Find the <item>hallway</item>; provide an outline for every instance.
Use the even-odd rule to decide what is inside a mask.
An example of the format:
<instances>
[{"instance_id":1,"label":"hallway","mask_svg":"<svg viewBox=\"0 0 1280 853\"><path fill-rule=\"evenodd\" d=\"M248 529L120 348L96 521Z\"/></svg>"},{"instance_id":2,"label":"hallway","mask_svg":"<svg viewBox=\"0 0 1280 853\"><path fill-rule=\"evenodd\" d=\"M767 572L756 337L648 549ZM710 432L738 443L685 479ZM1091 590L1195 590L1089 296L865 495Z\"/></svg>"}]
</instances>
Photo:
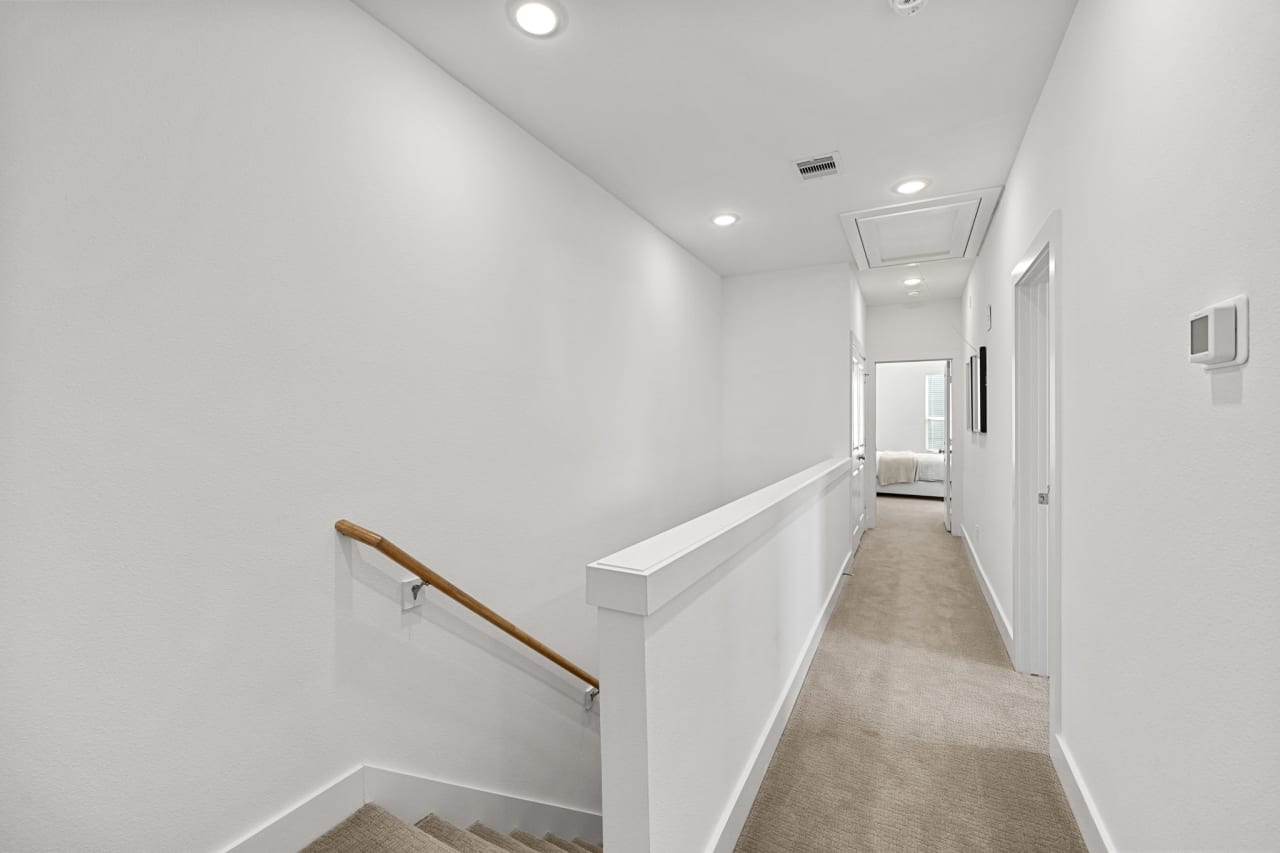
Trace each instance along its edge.
<instances>
[{"instance_id":1,"label":"hallway","mask_svg":"<svg viewBox=\"0 0 1280 853\"><path fill-rule=\"evenodd\" d=\"M929 849L934 850L1080 850L1084 847L1047 753L1047 681L1014 672L965 555L963 541L944 532L941 502L909 498L879 498L879 526L865 534L849 580L837 604L736 849L745 853L774 853L786 850L832 851Z\"/></svg>"}]
</instances>

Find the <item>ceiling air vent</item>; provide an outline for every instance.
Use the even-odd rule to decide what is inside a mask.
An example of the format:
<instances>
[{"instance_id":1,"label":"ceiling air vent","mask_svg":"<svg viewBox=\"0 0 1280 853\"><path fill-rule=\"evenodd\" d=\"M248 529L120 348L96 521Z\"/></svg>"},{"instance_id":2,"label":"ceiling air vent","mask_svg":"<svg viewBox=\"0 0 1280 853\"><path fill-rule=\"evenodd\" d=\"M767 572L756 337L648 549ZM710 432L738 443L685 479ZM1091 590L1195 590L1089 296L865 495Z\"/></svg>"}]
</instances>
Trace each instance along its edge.
<instances>
[{"instance_id":1,"label":"ceiling air vent","mask_svg":"<svg viewBox=\"0 0 1280 853\"><path fill-rule=\"evenodd\" d=\"M801 178L805 180L809 180L838 174L839 165L837 160L838 152L834 152L830 154L797 161L794 164Z\"/></svg>"}]
</instances>

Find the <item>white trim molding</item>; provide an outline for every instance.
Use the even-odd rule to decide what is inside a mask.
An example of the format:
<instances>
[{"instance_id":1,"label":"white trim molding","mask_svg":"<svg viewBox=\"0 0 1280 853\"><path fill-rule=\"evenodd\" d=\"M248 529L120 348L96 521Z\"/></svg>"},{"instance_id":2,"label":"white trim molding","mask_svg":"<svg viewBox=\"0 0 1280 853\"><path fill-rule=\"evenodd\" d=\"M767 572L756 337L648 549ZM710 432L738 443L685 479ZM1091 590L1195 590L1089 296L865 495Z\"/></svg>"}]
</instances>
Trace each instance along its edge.
<instances>
[{"instance_id":1,"label":"white trim molding","mask_svg":"<svg viewBox=\"0 0 1280 853\"><path fill-rule=\"evenodd\" d=\"M1047 676L1050 680L1050 710L1051 732L1060 730L1060 700L1061 546L1062 509L1067 491L1061 462L1060 349L1061 344L1062 238L1061 210L1053 210L1008 275L1015 309L1009 382L1010 476L1010 512L1014 523L1010 545L1012 573L1012 618L1015 629L1014 668L1021 672ZM1025 458L1021 449L1030 436L1020 435L1019 412L1027 407L1018 387L1022 341L1026 333L1016 311L1020 298L1018 288L1040 263L1044 263L1048 278L1047 374L1047 419L1048 433L1043 462L1048 471L1039 471L1033 455ZM1048 489L1046 560L1042 567L1022 557L1023 542L1039 509L1028 512L1026 489L1021 485L1024 469L1036 490Z\"/></svg>"},{"instance_id":2,"label":"white trim molding","mask_svg":"<svg viewBox=\"0 0 1280 853\"><path fill-rule=\"evenodd\" d=\"M821 462L791 476L588 565L586 585L587 603L598 607L649 617L794 511L821 496L828 486L851 473L851 458L837 458Z\"/></svg>"},{"instance_id":3,"label":"white trim molding","mask_svg":"<svg viewBox=\"0 0 1280 853\"><path fill-rule=\"evenodd\" d=\"M413 823L431 813L464 827L477 820L504 831L515 827L539 836L549 832L568 838L603 839L601 814L398 771L361 764L241 839L222 850L226 853L272 853L301 849L367 803L375 803L405 822Z\"/></svg>"},{"instance_id":4,"label":"white trim molding","mask_svg":"<svg viewBox=\"0 0 1280 853\"><path fill-rule=\"evenodd\" d=\"M1113 853L1116 849L1085 783L1061 734L1052 734L1050 740L1050 757L1082 836L1090 853Z\"/></svg>"},{"instance_id":5,"label":"white trim molding","mask_svg":"<svg viewBox=\"0 0 1280 853\"><path fill-rule=\"evenodd\" d=\"M1014 654L1014 643L1011 622L996 598L984 569L974 547L966 527L962 524L960 528L967 554L981 590L985 598L1011 661Z\"/></svg>"}]
</instances>

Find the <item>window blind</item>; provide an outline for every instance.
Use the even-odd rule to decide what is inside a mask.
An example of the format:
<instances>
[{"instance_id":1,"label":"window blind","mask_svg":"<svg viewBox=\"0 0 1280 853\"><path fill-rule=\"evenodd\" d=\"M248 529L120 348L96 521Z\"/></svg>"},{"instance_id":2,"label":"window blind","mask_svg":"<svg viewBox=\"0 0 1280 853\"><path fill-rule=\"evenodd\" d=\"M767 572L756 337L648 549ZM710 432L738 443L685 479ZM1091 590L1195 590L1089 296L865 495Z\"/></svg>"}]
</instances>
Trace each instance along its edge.
<instances>
[{"instance_id":1,"label":"window blind","mask_svg":"<svg viewBox=\"0 0 1280 853\"><path fill-rule=\"evenodd\" d=\"M947 438L946 417L946 399L945 374L930 374L925 376L925 412L926 450L939 451L945 450Z\"/></svg>"}]
</instances>

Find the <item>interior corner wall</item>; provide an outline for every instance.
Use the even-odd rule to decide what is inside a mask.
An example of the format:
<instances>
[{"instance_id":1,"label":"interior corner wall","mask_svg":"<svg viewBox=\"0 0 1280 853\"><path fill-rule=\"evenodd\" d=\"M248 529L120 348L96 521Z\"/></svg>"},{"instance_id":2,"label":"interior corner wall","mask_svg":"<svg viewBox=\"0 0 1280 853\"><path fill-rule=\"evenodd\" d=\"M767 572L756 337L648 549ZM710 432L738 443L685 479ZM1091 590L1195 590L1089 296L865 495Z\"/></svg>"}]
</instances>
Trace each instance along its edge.
<instances>
[{"instance_id":1,"label":"interior corner wall","mask_svg":"<svg viewBox=\"0 0 1280 853\"><path fill-rule=\"evenodd\" d=\"M584 601L585 563L715 506L719 493L721 278L353 5L339 0L275 0L260 3L0 3L0 526L5 544L0 602L0 850L197 850L228 844L363 761L588 810L600 808L598 719L581 709L581 685L447 601L401 614L394 566L334 535L342 516L378 530L587 669L596 669L595 613Z\"/></svg>"},{"instance_id":2,"label":"interior corner wall","mask_svg":"<svg viewBox=\"0 0 1280 853\"><path fill-rule=\"evenodd\" d=\"M827 458L850 455L850 324L855 315L852 302L860 299L847 264L832 264L724 279L723 340L723 495L726 500L737 498Z\"/></svg>"},{"instance_id":3,"label":"interior corner wall","mask_svg":"<svg viewBox=\"0 0 1280 853\"><path fill-rule=\"evenodd\" d=\"M1012 270L1053 212L1061 211L1058 277L1059 478L1053 485L1061 510L1061 738L1115 850L1273 850L1280 830L1280 731L1274 722L1280 694L1276 661L1280 659L1279 482L1270 468L1276 445L1270 425L1280 419L1280 240L1280 109L1279 4L1258 0L1229 7L1201 2L1081 0L1023 141L963 303L967 337L990 348L991 433L972 442L967 458L968 520L983 527L978 553L1006 608L1011 602ZM1188 314L1241 292L1250 296L1250 362L1214 374L1187 362ZM993 306L994 326L986 331L985 305Z\"/></svg>"},{"instance_id":4,"label":"interior corner wall","mask_svg":"<svg viewBox=\"0 0 1280 853\"><path fill-rule=\"evenodd\" d=\"M865 359L867 338L866 321L868 306L856 277L850 267L849 274L850 300L850 326L854 339L855 345Z\"/></svg>"},{"instance_id":5,"label":"interior corner wall","mask_svg":"<svg viewBox=\"0 0 1280 853\"><path fill-rule=\"evenodd\" d=\"M875 363L950 359L952 363L951 407L953 448L952 467L952 533L960 535L965 509L964 497L967 487L963 470L963 458L966 448L964 415L967 396L963 376L968 350L961 329L962 316L959 299L941 299L915 303L895 303L870 305L866 313L867 355L872 367L872 378L867 387L867 430L868 460L874 460L876 451L896 449L881 446L876 432L877 410L877 392ZM875 526L875 500L868 503L868 526ZM867 483L875 484L874 475Z\"/></svg>"}]
</instances>

